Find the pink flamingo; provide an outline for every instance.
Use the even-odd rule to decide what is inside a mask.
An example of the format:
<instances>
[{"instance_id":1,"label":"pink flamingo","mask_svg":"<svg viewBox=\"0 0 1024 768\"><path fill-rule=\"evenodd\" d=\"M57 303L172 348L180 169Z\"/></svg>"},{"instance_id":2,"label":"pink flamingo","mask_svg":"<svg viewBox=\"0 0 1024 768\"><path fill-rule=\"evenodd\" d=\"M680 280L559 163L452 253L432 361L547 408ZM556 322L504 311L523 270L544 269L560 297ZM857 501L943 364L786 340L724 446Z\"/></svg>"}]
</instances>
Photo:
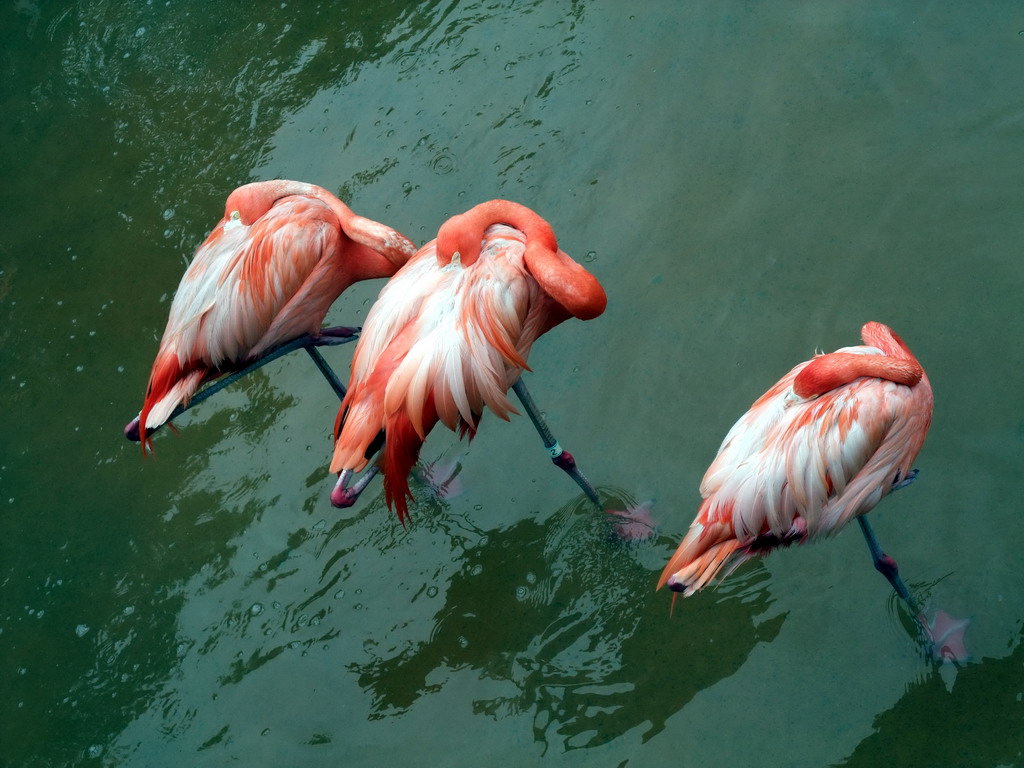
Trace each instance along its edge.
<instances>
[{"instance_id":1,"label":"pink flamingo","mask_svg":"<svg viewBox=\"0 0 1024 768\"><path fill-rule=\"evenodd\" d=\"M910 467L922 447L932 418L933 396L927 375L901 338L884 324L869 321L860 331L866 346L847 347L800 364L769 389L730 430L702 482L700 491L704 500L690 529L662 573L658 584L690 597L724 571L726 575L747 559L790 544L833 535L855 517L861 525L876 566L910 606L930 638L947 629L950 617L940 613L932 624L927 623L898 574L895 562L883 553L864 516L889 492L911 482L917 473ZM962 633L966 621L956 628Z\"/></svg>"},{"instance_id":2,"label":"pink flamingo","mask_svg":"<svg viewBox=\"0 0 1024 768\"><path fill-rule=\"evenodd\" d=\"M446 221L435 240L426 245L387 283L368 315L353 358L349 388L336 420L336 444L330 471L341 473L331 498L336 507L353 504L355 488L345 487L352 472L363 469L386 435L380 466L384 474L385 499L404 524L411 498L407 477L429 432L438 421L463 434L474 434L485 405L505 421L514 410L506 395L512 386L540 432L556 464L569 472L596 504L598 495L577 470L570 454L562 451L542 421L519 378L535 340L570 316L588 320L603 313L607 296L595 277L559 249L551 225L527 207L512 202L492 199Z\"/></svg>"},{"instance_id":3,"label":"pink flamingo","mask_svg":"<svg viewBox=\"0 0 1024 768\"><path fill-rule=\"evenodd\" d=\"M343 202L322 187L294 181L278 180L247 184L233 191L226 200L225 215L198 249L178 288L154 363L140 415L124 429L128 439L141 440L144 454L151 445L150 434L175 414L175 409L188 403L202 383L256 361L287 342L309 336L315 345L321 336L351 336L352 329L321 329L321 323L333 301L355 281L392 276L416 251L412 242L391 228L354 214Z\"/></svg>"}]
</instances>

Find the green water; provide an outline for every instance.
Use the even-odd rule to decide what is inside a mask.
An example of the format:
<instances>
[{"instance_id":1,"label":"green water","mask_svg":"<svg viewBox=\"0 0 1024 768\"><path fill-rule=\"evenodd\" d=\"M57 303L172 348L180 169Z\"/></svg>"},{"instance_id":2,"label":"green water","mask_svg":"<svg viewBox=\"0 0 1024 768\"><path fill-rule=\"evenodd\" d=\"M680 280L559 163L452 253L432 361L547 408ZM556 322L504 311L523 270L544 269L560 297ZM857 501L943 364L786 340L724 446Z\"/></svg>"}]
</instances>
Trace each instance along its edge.
<instances>
[{"instance_id":1,"label":"green water","mask_svg":"<svg viewBox=\"0 0 1024 768\"><path fill-rule=\"evenodd\" d=\"M0 764L147 766L599 765L604 766L1024 766L1024 591L1021 586L1024 335L1024 8L1017 2L374 2L19 2L0 9L0 408ZM140 406L147 375L180 273L238 183L280 176L314 182L340 193L356 210L426 242L448 216L499 195L528 204L552 222L562 245L606 285L610 307L597 321L565 323L536 344L527 381L559 437L611 501L652 502L660 536L643 544L617 544L571 482L551 466L527 420L486 418L470 450L439 429L423 457L459 466L463 494L435 500L421 487L408 531L384 507L378 486L349 512L329 506L329 436L338 402L303 355L277 362L179 420L181 435L161 434L149 461L120 432ZM857 531L745 566L720 588L675 605L653 585L699 503L698 482L730 424L780 375L815 351L856 343L861 323L888 322L913 348L933 381L937 409L916 482L873 513L877 533L927 607L970 618L967 664L934 664L917 646L909 619L871 566ZM329 321L358 325L381 284L360 285L336 304ZM350 347L326 352L346 374Z\"/></svg>"}]
</instances>

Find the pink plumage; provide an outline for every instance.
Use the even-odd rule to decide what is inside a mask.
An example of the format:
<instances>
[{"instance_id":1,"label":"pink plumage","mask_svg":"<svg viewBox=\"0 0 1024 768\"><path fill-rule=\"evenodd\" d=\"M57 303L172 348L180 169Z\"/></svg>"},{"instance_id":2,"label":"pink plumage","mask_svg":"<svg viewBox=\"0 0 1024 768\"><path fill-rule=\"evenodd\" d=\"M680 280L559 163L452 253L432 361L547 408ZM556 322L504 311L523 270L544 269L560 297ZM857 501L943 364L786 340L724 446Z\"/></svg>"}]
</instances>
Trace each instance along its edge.
<instances>
[{"instance_id":1,"label":"pink plumage","mask_svg":"<svg viewBox=\"0 0 1024 768\"><path fill-rule=\"evenodd\" d=\"M410 496L407 478L426 436L439 420L452 429L473 433L485 405L503 420L515 412L506 394L526 365L531 346L540 335L572 315L587 320L602 313L606 302L604 291L594 277L559 249L550 225L527 207L496 199L453 218L443 225L436 240L426 245L387 283L368 315L354 355L348 393L338 413L332 472L363 469L382 429L386 436L382 464L387 501L404 521Z\"/></svg>"},{"instance_id":2,"label":"pink plumage","mask_svg":"<svg viewBox=\"0 0 1024 768\"><path fill-rule=\"evenodd\" d=\"M306 334L316 334L331 304L352 282L391 275L413 255L416 246L395 230L354 214L341 200L318 186L293 181L277 180L248 184L233 191L226 201L224 217L200 246L179 284L151 373L138 428L144 453L149 445L147 433L164 423L179 404L187 403L202 383L254 360L275 347Z\"/></svg>"},{"instance_id":3,"label":"pink plumage","mask_svg":"<svg viewBox=\"0 0 1024 768\"><path fill-rule=\"evenodd\" d=\"M889 327L871 321L862 328L863 346L844 348L799 364L762 396L729 432L699 488L704 499L693 525L660 576L658 588L666 584L688 597L743 560L788 544L832 535L857 516L866 514L909 473L925 439L932 418L933 396L927 376L905 343Z\"/></svg>"}]
</instances>

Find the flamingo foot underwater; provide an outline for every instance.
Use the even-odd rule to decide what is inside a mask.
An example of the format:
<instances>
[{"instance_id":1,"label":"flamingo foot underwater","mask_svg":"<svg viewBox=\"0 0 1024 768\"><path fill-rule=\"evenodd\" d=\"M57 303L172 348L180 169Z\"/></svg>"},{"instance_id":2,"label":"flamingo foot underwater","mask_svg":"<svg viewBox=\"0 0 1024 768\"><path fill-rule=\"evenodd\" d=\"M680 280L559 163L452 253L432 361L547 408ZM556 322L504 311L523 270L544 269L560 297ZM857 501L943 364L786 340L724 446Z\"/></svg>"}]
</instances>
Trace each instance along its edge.
<instances>
[{"instance_id":1,"label":"flamingo foot underwater","mask_svg":"<svg viewBox=\"0 0 1024 768\"><path fill-rule=\"evenodd\" d=\"M612 531L615 537L621 541L632 542L646 541L655 535L656 524L652 513L653 501L647 501L625 510L604 510L612 520Z\"/></svg>"},{"instance_id":2,"label":"flamingo foot underwater","mask_svg":"<svg viewBox=\"0 0 1024 768\"><path fill-rule=\"evenodd\" d=\"M930 621L925 624L926 634L929 641L931 656L935 661L957 663L964 663L972 658L965 645L965 633L972 620L968 619L957 619L942 610L937 610Z\"/></svg>"}]
</instances>

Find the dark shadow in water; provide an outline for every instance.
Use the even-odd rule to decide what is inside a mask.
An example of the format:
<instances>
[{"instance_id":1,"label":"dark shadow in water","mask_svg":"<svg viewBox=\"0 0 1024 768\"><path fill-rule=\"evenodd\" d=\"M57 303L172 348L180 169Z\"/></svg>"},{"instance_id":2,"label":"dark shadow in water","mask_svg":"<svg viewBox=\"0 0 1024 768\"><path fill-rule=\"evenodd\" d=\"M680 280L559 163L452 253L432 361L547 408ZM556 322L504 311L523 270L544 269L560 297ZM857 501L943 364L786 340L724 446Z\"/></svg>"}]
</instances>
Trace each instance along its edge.
<instances>
[{"instance_id":1,"label":"dark shadow in water","mask_svg":"<svg viewBox=\"0 0 1024 768\"><path fill-rule=\"evenodd\" d=\"M472 669L509 693L473 702L475 712L496 717L532 713L535 740L567 749L596 746L640 726L645 741L662 730L667 720L702 690L735 673L758 642L770 642L780 630L784 615L757 622L773 602L760 586L765 571L750 568L726 585L706 611L680 604L674 618L669 617L670 597L665 593L653 595L654 573L638 564L636 547L613 539L609 520L598 517L585 499L579 498L542 523L528 519L487 535L484 542L467 550L461 569L452 578L431 639L393 655L350 666L374 698L375 718L398 715L444 685L447 670Z\"/></svg>"},{"instance_id":2,"label":"dark shadow in water","mask_svg":"<svg viewBox=\"0 0 1024 768\"><path fill-rule=\"evenodd\" d=\"M840 765L849 768L871 768L882 765L894 765L909 768L953 768L1021 765L1024 736L1024 639L1018 635L1012 651L1005 657L983 659L956 669L941 670L938 662L924 679L909 686L907 691L893 707L875 718L874 729Z\"/></svg>"}]
</instances>

